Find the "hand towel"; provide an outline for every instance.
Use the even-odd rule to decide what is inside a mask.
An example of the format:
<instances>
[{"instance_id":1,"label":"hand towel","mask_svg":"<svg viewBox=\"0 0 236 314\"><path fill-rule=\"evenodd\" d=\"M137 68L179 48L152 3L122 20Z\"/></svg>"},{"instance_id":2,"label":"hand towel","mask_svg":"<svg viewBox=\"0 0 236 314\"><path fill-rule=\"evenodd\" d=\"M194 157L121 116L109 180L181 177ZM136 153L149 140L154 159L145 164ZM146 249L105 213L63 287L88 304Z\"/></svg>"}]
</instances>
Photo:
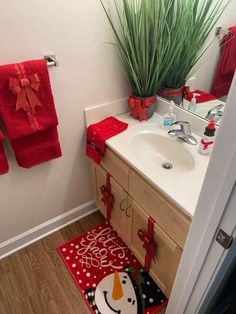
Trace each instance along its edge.
<instances>
[{"instance_id":1,"label":"hand towel","mask_svg":"<svg viewBox=\"0 0 236 314\"><path fill-rule=\"evenodd\" d=\"M196 90L192 92L187 92L184 94L184 98L189 101L191 101L193 97L193 94L197 94L200 96L196 96L196 101L197 103L201 103L217 99L215 96L209 93L205 92L201 90Z\"/></svg>"},{"instance_id":2,"label":"hand towel","mask_svg":"<svg viewBox=\"0 0 236 314\"><path fill-rule=\"evenodd\" d=\"M9 167L7 159L5 154L4 149L2 142L4 138L4 137L1 131L0 132L0 175L5 174L9 171Z\"/></svg>"},{"instance_id":3,"label":"hand towel","mask_svg":"<svg viewBox=\"0 0 236 314\"><path fill-rule=\"evenodd\" d=\"M12 140L43 130L57 126L58 122L52 93L50 83L47 65L45 60L34 60L20 63L0 66L0 108L1 114L9 139Z\"/></svg>"},{"instance_id":4,"label":"hand towel","mask_svg":"<svg viewBox=\"0 0 236 314\"><path fill-rule=\"evenodd\" d=\"M21 138L16 139L11 142L15 155L17 161L19 166L26 168L30 168L53 159L57 158L62 156L62 154L58 138L58 133L56 127L50 129L41 131Z\"/></svg>"},{"instance_id":5,"label":"hand towel","mask_svg":"<svg viewBox=\"0 0 236 314\"><path fill-rule=\"evenodd\" d=\"M214 95L218 98L225 96L228 94L232 81L236 68L236 26L234 26L229 28L230 34L223 37L221 44L222 48L221 49L221 53L216 71L216 72L211 92Z\"/></svg>"},{"instance_id":6,"label":"hand towel","mask_svg":"<svg viewBox=\"0 0 236 314\"><path fill-rule=\"evenodd\" d=\"M122 132L127 129L128 125L128 124L121 121L113 117L109 117L97 123L90 125L87 129L87 136L86 153L96 164L100 164L101 159L105 152L106 148L105 141L113 136L118 134Z\"/></svg>"}]
</instances>

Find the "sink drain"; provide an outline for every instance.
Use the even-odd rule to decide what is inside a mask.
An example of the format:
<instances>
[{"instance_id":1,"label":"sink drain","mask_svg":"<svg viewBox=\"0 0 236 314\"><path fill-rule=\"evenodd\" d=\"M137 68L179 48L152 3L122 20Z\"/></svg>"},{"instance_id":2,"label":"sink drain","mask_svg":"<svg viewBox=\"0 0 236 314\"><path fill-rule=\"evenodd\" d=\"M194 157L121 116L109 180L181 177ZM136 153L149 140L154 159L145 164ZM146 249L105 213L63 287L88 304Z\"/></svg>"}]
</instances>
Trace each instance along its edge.
<instances>
[{"instance_id":1,"label":"sink drain","mask_svg":"<svg viewBox=\"0 0 236 314\"><path fill-rule=\"evenodd\" d=\"M166 162L162 164L162 167L167 170L169 170L173 168L173 165L170 163Z\"/></svg>"}]
</instances>

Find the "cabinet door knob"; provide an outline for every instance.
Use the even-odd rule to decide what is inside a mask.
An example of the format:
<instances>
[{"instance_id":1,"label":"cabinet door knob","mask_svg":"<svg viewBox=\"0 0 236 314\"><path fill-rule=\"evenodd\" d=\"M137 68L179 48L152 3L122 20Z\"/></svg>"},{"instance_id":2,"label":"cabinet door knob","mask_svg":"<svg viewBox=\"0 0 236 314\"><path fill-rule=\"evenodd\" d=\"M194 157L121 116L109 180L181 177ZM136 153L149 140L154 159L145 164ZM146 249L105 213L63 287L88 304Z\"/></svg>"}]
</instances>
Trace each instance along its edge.
<instances>
[{"instance_id":1,"label":"cabinet door knob","mask_svg":"<svg viewBox=\"0 0 236 314\"><path fill-rule=\"evenodd\" d=\"M132 205L128 205L125 211L126 217L130 218L132 216L128 214L128 211L131 206Z\"/></svg>"},{"instance_id":2,"label":"cabinet door knob","mask_svg":"<svg viewBox=\"0 0 236 314\"><path fill-rule=\"evenodd\" d=\"M120 203L120 209L123 213L125 211L125 207L124 209L123 205L125 201L125 199L123 199Z\"/></svg>"}]
</instances>

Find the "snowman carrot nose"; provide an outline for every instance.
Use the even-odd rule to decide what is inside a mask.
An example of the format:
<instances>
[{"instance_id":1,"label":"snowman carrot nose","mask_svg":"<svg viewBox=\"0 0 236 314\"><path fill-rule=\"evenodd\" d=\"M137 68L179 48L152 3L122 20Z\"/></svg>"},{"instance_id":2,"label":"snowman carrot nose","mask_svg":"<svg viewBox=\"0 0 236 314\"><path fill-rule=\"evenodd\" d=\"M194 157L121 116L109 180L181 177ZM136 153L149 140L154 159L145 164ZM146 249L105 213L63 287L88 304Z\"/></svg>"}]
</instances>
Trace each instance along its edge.
<instances>
[{"instance_id":1,"label":"snowman carrot nose","mask_svg":"<svg viewBox=\"0 0 236 314\"><path fill-rule=\"evenodd\" d=\"M118 300L122 298L123 296L123 291L119 276L118 272L116 271L115 270L114 277L113 288L112 297L114 300Z\"/></svg>"}]
</instances>

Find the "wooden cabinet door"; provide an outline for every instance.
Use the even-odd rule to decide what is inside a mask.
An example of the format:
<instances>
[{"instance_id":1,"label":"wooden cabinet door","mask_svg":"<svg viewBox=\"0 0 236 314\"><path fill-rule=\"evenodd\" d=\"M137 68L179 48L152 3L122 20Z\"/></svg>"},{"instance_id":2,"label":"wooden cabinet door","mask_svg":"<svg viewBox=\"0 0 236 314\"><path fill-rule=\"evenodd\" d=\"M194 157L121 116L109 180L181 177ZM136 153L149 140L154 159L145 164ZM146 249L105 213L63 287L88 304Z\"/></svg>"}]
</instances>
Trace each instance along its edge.
<instances>
[{"instance_id":1,"label":"wooden cabinet door","mask_svg":"<svg viewBox=\"0 0 236 314\"><path fill-rule=\"evenodd\" d=\"M157 249L155 260L153 260L151 265L150 274L160 287L165 294L169 297L179 263L181 257L182 251L180 247L155 223L154 232L154 241L156 245ZM129 196L128 202L128 206L132 213L132 219L129 220L129 226L127 226L127 230L129 230L127 237L127 242L130 248L134 253L141 263L144 265L145 258L146 252L143 247L143 243L140 239L138 235L138 230L140 229L146 232L147 231L148 219L149 218L139 205Z\"/></svg>"},{"instance_id":2,"label":"wooden cabinet door","mask_svg":"<svg viewBox=\"0 0 236 314\"><path fill-rule=\"evenodd\" d=\"M125 212L126 214L127 200L127 194L123 188L111 177L111 193L113 194L114 200L113 208L111 214L111 218L110 222L111 224L124 241L126 240L126 217ZM102 202L102 198L103 196L100 189L102 185L106 185L107 172L102 168L98 166L96 168L96 173L97 195L97 203L98 207L104 216L107 217L106 209L106 205Z\"/></svg>"}]
</instances>

